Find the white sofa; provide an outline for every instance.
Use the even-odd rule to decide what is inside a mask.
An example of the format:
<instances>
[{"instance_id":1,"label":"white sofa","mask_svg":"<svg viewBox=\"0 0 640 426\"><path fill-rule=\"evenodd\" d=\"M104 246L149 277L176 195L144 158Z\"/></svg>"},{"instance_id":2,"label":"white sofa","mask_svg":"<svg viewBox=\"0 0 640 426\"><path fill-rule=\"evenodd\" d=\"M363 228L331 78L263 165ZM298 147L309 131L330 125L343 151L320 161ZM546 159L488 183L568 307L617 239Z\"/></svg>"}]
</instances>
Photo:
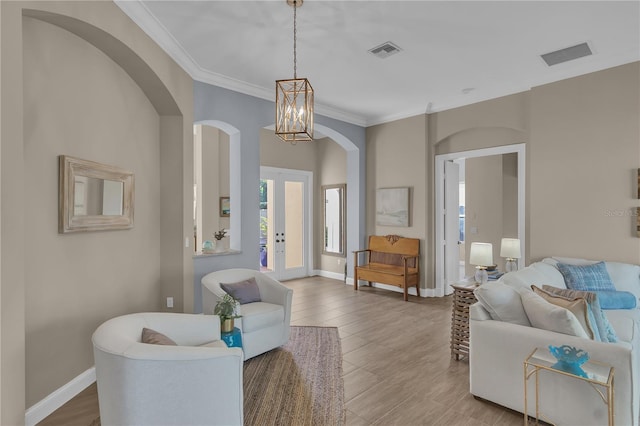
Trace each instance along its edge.
<instances>
[{"instance_id":1,"label":"white sofa","mask_svg":"<svg viewBox=\"0 0 640 426\"><path fill-rule=\"evenodd\" d=\"M640 404L640 347L640 311L636 309L603 311L620 340L616 343L604 343L515 323L514 317L509 317L508 310L500 319L486 303L478 302L470 307L470 392L475 396L493 402L520 412L524 412L523 361L537 347L557 346L566 344L586 350L592 359L612 365L615 369L614 391L615 395L615 425L638 425ZM546 374L540 375L540 410L547 418L558 425L599 425L607 423L607 409L601 398L587 383L556 374ZM513 293L500 286L504 284L515 289L527 289L533 284L539 287L546 285L562 288L566 288L563 276L555 266L557 261L577 265L593 262L580 259L548 258L515 272L505 274L494 286L490 291L503 291L503 302L516 306L520 299L513 299ZM640 265L606 262L607 269L616 290L632 292L638 300L640 296ZM528 408L530 416L535 414L535 405L530 398ZM534 382L533 378L529 382L529 398L533 396Z\"/></svg>"},{"instance_id":2,"label":"white sofa","mask_svg":"<svg viewBox=\"0 0 640 426\"><path fill-rule=\"evenodd\" d=\"M114 318L103 323L92 335L97 381L101 424L106 426L149 425L243 425L243 354L239 348L228 348L220 340L220 321L218 316L168 313L137 313ZM148 328L161 333L172 339L179 346L170 346L141 343L142 328Z\"/></svg>"},{"instance_id":3,"label":"white sofa","mask_svg":"<svg viewBox=\"0 0 640 426\"><path fill-rule=\"evenodd\" d=\"M242 317L235 320L235 324L242 332L243 348L245 359L251 358L278 347L288 342L290 334L291 307L293 291L276 280L256 270L236 268L212 272L204 276L201 281L202 286L203 310L204 314L211 314L216 304L226 294L219 284L227 284L240 282L251 278L255 278L260 294L260 302L249 303L239 306L239 313Z\"/></svg>"}]
</instances>

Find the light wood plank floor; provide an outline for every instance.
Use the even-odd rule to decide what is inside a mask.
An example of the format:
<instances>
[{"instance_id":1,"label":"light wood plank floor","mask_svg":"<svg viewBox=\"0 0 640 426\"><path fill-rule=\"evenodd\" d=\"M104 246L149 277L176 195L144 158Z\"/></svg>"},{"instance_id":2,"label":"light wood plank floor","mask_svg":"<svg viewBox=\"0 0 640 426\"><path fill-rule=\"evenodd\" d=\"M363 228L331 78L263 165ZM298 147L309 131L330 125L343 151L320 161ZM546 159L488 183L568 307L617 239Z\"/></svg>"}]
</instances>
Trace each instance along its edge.
<instances>
[{"instance_id":1,"label":"light wood plank floor","mask_svg":"<svg viewBox=\"0 0 640 426\"><path fill-rule=\"evenodd\" d=\"M345 399L347 411L347 426L372 425L522 425L521 415L485 402L475 400L469 393L468 362L451 360L449 347L451 308L451 297L437 298L418 298L410 295L410 302L403 302L402 294L363 286L358 292L338 281L319 277L312 277L283 283L294 290L292 309L292 325L338 326L342 341ZM46 419L39 425L52 425L87 426L98 415L97 394L94 384Z\"/></svg>"}]
</instances>

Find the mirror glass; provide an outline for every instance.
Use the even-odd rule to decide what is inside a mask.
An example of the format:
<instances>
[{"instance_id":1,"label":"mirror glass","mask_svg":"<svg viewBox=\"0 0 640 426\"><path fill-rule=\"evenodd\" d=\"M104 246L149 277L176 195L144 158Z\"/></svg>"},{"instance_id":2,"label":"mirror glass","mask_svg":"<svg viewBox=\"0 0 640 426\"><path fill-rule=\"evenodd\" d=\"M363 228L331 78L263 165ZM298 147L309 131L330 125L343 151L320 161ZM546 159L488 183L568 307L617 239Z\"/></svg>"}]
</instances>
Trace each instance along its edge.
<instances>
[{"instance_id":1,"label":"mirror glass","mask_svg":"<svg viewBox=\"0 0 640 426\"><path fill-rule=\"evenodd\" d=\"M127 229L133 226L134 178L133 173L116 167L62 155L59 159L59 232L63 233L83 231L95 231L119 229Z\"/></svg>"},{"instance_id":2,"label":"mirror glass","mask_svg":"<svg viewBox=\"0 0 640 426\"><path fill-rule=\"evenodd\" d=\"M95 216L99 215L110 216L119 216L123 214L124 183L117 181L84 176L76 176L74 182L74 216Z\"/></svg>"},{"instance_id":3,"label":"mirror glass","mask_svg":"<svg viewBox=\"0 0 640 426\"><path fill-rule=\"evenodd\" d=\"M346 184L332 185L322 186L323 202L324 209L323 212L323 245L322 250L323 254L341 256L345 256L345 225L346 203Z\"/></svg>"}]
</instances>

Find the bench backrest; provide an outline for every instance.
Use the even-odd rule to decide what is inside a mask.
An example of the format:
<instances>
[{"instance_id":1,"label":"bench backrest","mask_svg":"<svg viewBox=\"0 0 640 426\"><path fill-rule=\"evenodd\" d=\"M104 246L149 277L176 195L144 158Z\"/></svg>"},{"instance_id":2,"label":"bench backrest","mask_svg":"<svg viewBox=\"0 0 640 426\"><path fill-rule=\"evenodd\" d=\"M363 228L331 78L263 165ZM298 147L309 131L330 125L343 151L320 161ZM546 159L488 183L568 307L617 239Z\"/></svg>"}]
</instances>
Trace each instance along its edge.
<instances>
[{"instance_id":1,"label":"bench backrest","mask_svg":"<svg viewBox=\"0 0 640 426\"><path fill-rule=\"evenodd\" d=\"M368 249L371 250L369 261L375 263L381 263L400 266L403 265L402 256L419 256L420 252L419 247L419 239L398 237L393 234L388 236L369 236L369 242ZM416 267L416 260L412 259L408 261L408 266L412 267Z\"/></svg>"}]
</instances>

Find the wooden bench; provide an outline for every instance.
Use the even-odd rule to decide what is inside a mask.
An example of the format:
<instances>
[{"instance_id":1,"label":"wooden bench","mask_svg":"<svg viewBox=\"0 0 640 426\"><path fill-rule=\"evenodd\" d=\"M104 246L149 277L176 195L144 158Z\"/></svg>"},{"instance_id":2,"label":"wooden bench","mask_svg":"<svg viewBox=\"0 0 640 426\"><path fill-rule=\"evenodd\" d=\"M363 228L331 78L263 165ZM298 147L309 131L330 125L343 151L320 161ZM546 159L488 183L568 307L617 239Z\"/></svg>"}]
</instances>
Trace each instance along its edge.
<instances>
[{"instance_id":1,"label":"wooden bench","mask_svg":"<svg viewBox=\"0 0 640 426\"><path fill-rule=\"evenodd\" d=\"M367 280L370 287L372 282L376 282L401 287L404 291L404 300L408 301L408 287L415 285L418 297L420 295L419 288L419 239L405 238L395 235L369 236L368 249L354 251L354 290L358 290L358 280ZM366 264L359 264L360 253L366 253Z\"/></svg>"}]
</instances>

